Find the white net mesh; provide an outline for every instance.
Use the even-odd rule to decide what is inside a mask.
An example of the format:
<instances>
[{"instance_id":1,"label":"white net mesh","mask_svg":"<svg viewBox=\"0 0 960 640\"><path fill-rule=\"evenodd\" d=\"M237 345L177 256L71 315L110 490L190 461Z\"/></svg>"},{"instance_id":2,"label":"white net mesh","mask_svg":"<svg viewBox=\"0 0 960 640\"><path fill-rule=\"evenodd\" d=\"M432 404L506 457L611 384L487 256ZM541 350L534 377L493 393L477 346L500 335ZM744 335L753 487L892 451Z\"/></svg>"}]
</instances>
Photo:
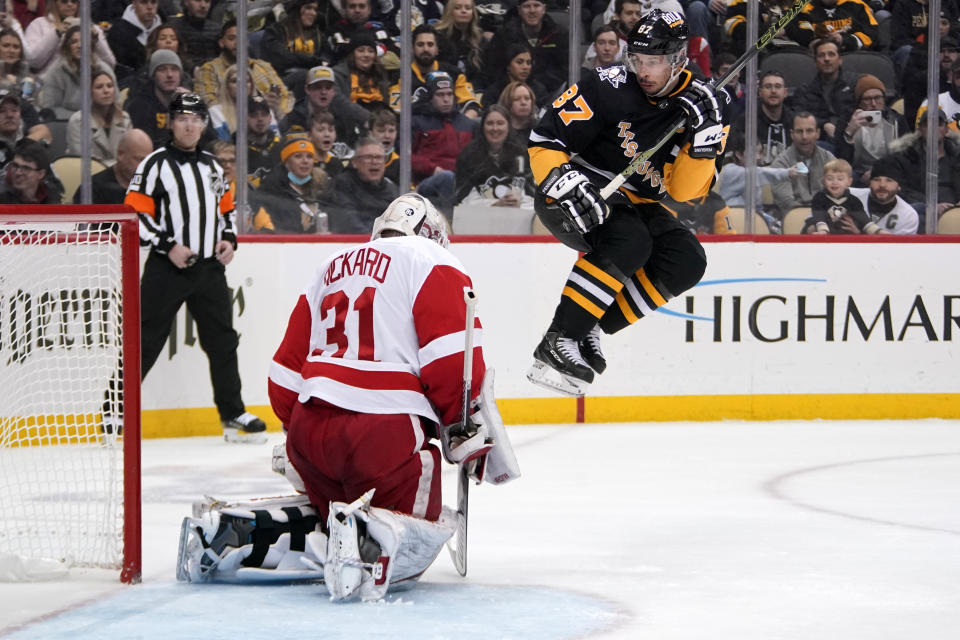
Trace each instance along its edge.
<instances>
[{"instance_id":1,"label":"white net mesh","mask_svg":"<svg viewBox=\"0 0 960 640\"><path fill-rule=\"evenodd\" d=\"M0 556L61 562L66 566L120 568L123 554L123 475L122 436L117 436L123 415L122 389L118 381L122 355L121 314L121 249L117 224L103 224L101 229L77 230L76 223L8 223L0 225L0 470Z\"/></svg>"}]
</instances>

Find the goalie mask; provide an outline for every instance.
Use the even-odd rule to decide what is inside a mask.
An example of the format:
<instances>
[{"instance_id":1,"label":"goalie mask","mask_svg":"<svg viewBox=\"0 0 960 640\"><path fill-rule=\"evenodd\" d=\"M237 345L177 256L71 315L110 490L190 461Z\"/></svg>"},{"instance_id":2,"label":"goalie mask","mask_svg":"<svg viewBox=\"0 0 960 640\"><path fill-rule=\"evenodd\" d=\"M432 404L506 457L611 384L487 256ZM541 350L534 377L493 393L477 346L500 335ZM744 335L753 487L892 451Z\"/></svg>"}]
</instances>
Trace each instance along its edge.
<instances>
[{"instance_id":1,"label":"goalie mask","mask_svg":"<svg viewBox=\"0 0 960 640\"><path fill-rule=\"evenodd\" d=\"M445 248L448 247L447 224L444 218L429 200L418 194L411 192L402 195L395 199L379 217L374 221L371 240L384 237L384 231L391 231L407 236L421 236L432 240Z\"/></svg>"},{"instance_id":2,"label":"goalie mask","mask_svg":"<svg viewBox=\"0 0 960 640\"><path fill-rule=\"evenodd\" d=\"M626 67L640 77L639 67L643 61L649 61L652 56L663 56L663 63L670 65L670 75L663 88L649 95L656 98L667 94L673 86L681 71L686 67L688 60L686 53L689 34L689 30L682 14L655 9L640 19L631 31L627 38Z\"/></svg>"}]
</instances>

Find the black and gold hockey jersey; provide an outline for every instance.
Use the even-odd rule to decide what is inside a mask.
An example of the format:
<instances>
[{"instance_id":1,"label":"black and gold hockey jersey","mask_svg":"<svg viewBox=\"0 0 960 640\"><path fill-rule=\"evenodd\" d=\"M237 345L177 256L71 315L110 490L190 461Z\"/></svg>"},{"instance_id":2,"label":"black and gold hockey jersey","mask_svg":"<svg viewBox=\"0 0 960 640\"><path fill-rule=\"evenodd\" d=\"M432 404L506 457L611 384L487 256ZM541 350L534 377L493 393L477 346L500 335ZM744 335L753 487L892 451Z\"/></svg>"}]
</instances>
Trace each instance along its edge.
<instances>
[{"instance_id":1,"label":"black and gold hockey jersey","mask_svg":"<svg viewBox=\"0 0 960 640\"><path fill-rule=\"evenodd\" d=\"M864 0L838 0L835 6L827 7L819 2L811 2L805 6L803 11L786 27L787 36L802 46L807 46L815 39L823 37L828 33L840 33L842 40L841 52L874 48L879 34L879 27L871 9Z\"/></svg>"},{"instance_id":2,"label":"black and gold hockey jersey","mask_svg":"<svg viewBox=\"0 0 960 640\"><path fill-rule=\"evenodd\" d=\"M634 156L653 146L683 111L666 100L652 101L641 89L634 74L621 65L596 70L555 99L530 135L529 150L531 166L536 182L541 183L552 168L569 161L581 168L593 180L609 180L626 167ZM634 203L659 201L667 194L679 202L701 197L709 191L715 175L716 161L711 158L704 159L690 158L682 132L678 133L662 147L627 180L621 189ZM685 69L672 96L682 92L693 78Z\"/></svg>"}]
</instances>

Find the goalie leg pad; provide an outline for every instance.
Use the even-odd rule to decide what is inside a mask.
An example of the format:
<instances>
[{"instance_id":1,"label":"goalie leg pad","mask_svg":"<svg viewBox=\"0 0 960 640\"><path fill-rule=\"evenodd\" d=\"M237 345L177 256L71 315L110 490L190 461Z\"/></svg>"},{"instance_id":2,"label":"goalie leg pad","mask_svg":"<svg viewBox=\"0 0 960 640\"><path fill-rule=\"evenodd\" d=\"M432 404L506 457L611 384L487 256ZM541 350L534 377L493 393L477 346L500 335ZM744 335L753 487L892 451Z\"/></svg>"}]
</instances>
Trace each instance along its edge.
<instances>
[{"instance_id":1,"label":"goalie leg pad","mask_svg":"<svg viewBox=\"0 0 960 640\"><path fill-rule=\"evenodd\" d=\"M301 477L288 458L286 448L286 440L282 443L274 446L272 453L272 470L276 473L286 478L295 490L301 493L306 493L306 489Z\"/></svg>"},{"instance_id":2,"label":"goalie leg pad","mask_svg":"<svg viewBox=\"0 0 960 640\"><path fill-rule=\"evenodd\" d=\"M251 509L239 507L214 508L199 517L185 518L182 524L177 567L177 580L185 582L260 582L317 580L323 578L323 554L326 548L326 537L319 527L319 517L314 507L304 504L300 497L287 500L298 504L269 509Z\"/></svg>"}]
</instances>

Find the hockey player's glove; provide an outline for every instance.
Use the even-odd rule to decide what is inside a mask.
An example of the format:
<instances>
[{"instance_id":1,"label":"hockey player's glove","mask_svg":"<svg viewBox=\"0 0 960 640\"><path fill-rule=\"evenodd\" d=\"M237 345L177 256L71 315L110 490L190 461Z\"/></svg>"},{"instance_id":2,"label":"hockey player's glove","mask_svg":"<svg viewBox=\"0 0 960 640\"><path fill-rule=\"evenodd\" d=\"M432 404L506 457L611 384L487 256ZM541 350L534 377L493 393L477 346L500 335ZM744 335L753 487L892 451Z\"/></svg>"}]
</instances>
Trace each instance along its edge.
<instances>
[{"instance_id":1,"label":"hockey player's glove","mask_svg":"<svg viewBox=\"0 0 960 640\"><path fill-rule=\"evenodd\" d=\"M581 233L586 233L604 222L610 213L598 189L584 174L572 168L568 163L552 169L538 189L549 206L557 206Z\"/></svg>"},{"instance_id":2,"label":"hockey player's glove","mask_svg":"<svg viewBox=\"0 0 960 640\"><path fill-rule=\"evenodd\" d=\"M687 133L690 144L689 156L696 158L716 158L721 153L724 137L722 119L722 105L726 102L727 94L721 90L715 89L711 84L693 80L685 91L675 98L676 103L685 113L687 120Z\"/></svg>"}]
</instances>

